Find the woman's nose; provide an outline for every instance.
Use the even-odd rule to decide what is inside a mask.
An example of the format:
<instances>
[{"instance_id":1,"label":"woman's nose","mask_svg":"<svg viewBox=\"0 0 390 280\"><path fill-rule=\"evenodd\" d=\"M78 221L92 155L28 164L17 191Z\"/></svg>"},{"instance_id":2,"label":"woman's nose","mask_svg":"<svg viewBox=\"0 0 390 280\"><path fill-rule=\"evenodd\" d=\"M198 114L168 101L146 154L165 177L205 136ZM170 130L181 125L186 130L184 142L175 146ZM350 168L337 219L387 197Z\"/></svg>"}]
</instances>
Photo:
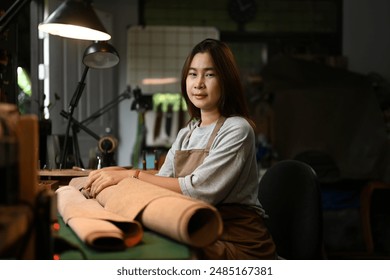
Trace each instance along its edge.
<instances>
[{"instance_id":1,"label":"woman's nose","mask_svg":"<svg viewBox=\"0 0 390 280\"><path fill-rule=\"evenodd\" d=\"M204 79L200 78L196 81L195 87L196 89L200 89L204 88L205 85L203 80Z\"/></svg>"}]
</instances>

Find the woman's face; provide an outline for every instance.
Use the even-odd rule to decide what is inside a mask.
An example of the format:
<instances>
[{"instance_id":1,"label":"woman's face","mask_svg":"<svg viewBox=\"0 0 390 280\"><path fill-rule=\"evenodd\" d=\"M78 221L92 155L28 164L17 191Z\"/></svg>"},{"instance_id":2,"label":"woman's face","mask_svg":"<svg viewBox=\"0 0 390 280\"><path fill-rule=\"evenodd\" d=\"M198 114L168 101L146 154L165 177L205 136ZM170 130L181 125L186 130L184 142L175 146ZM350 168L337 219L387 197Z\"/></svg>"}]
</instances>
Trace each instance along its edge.
<instances>
[{"instance_id":1,"label":"woman's face","mask_svg":"<svg viewBox=\"0 0 390 280\"><path fill-rule=\"evenodd\" d=\"M186 84L187 94L191 102L204 113L205 112L213 111L218 110L218 103L221 97L221 90L219 82L212 59L209 53L199 53L195 55L190 65L186 80Z\"/></svg>"}]
</instances>

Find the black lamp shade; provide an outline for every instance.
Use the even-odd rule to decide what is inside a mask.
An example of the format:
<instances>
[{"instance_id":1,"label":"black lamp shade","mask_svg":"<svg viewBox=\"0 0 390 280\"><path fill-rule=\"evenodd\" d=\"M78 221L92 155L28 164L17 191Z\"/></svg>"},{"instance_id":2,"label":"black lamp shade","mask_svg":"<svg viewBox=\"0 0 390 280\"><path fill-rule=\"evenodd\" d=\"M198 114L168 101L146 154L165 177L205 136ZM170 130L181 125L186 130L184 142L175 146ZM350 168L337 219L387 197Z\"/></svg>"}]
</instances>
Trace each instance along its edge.
<instances>
[{"instance_id":1,"label":"black lamp shade","mask_svg":"<svg viewBox=\"0 0 390 280\"><path fill-rule=\"evenodd\" d=\"M83 62L85 65L91 68L101 69L108 68L112 67L119 63L119 56L117 52L113 46L106 42L95 42L86 49L84 53Z\"/></svg>"},{"instance_id":2,"label":"black lamp shade","mask_svg":"<svg viewBox=\"0 0 390 280\"><path fill-rule=\"evenodd\" d=\"M45 21L38 26L40 31L49 33L53 35L77 39L97 41L108 41L111 37L107 32L103 25L97 16L90 3L90 1L74 0L67 0L60 5Z\"/></svg>"}]
</instances>

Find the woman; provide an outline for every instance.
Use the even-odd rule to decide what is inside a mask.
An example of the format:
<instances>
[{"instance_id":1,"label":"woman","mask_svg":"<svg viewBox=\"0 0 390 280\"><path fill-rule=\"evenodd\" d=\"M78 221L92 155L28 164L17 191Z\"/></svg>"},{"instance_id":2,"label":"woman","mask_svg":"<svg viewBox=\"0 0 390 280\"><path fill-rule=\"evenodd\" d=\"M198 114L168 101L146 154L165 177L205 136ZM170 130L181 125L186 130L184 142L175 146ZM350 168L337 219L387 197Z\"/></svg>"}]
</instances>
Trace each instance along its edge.
<instances>
[{"instance_id":1,"label":"woman","mask_svg":"<svg viewBox=\"0 0 390 280\"><path fill-rule=\"evenodd\" d=\"M224 223L224 231L220 239L211 245L198 251L198 259L275 259L275 245L263 222L264 212L257 198L258 192L258 172L256 158L254 124L250 119L238 71L233 54L226 44L218 40L206 39L195 46L187 58L182 69L181 89L188 106L191 119L188 125L179 131L177 138L168 152L164 163L156 176L137 170L128 170L118 167L110 167L90 172L87 188L93 197L104 188L117 183L123 178L131 176L194 198L202 200L216 206L220 213Z\"/></svg>"}]
</instances>

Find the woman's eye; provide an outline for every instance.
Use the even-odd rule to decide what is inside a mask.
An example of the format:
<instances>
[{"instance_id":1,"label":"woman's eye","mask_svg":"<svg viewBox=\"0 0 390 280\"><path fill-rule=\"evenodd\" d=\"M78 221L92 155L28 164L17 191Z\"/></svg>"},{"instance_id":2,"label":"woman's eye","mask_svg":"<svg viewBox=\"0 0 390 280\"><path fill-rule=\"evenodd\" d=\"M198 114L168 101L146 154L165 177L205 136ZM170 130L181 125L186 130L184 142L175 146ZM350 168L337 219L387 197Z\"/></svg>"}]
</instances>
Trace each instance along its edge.
<instances>
[{"instance_id":1,"label":"woman's eye","mask_svg":"<svg viewBox=\"0 0 390 280\"><path fill-rule=\"evenodd\" d=\"M189 71L188 76L196 76L196 73L192 72L190 72Z\"/></svg>"},{"instance_id":2,"label":"woman's eye","mask_svg":"<svg viewBox=\"0 0 390 280\"><path fill-rule=\"evenodd\" d=\"M217 75L214 73L206 73L205 76L208 77L214 77Z\"/></svg>"}]
</instances>

